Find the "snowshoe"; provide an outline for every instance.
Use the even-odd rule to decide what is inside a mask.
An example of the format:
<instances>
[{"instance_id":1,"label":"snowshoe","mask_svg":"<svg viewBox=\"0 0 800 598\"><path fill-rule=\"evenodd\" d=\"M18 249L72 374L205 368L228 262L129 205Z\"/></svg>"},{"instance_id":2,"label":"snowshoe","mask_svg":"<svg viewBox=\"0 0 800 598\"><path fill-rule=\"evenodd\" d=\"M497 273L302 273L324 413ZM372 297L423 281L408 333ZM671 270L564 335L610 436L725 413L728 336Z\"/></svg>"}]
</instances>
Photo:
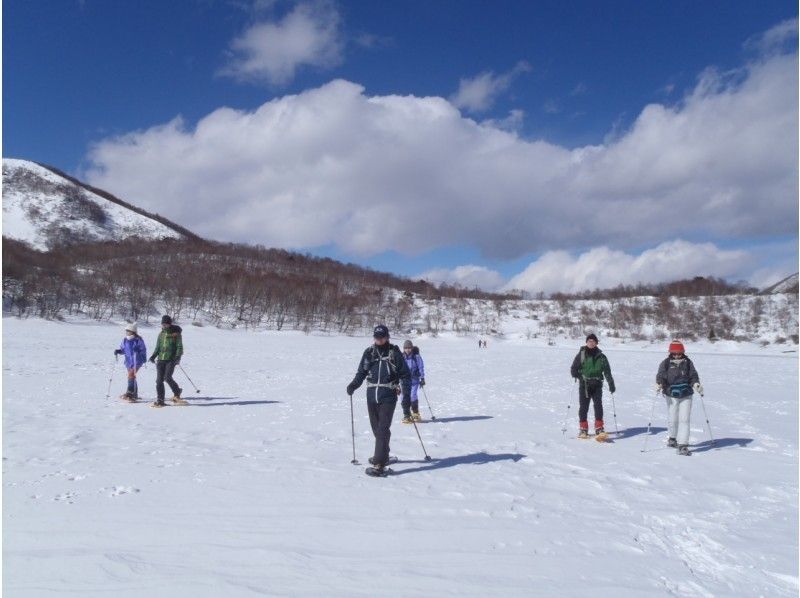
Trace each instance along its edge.
<instances>
[{"instance_id":1,"label":"snowshoe","mask_svg":"<svg viewBox=\"0 0 800 598\"><path fill-rule=\"evenodd\" d=\"M581 429L578 436L579 439L588 439L589 437L588 430Z\"/></svg>"},{"instance_id":2,"label":"snowshoe","mask_svg":"<svg viewBox=\"0 0 800 598\"><path fill-rule=\"evenodd\" d=\"M678 444L677 445L677 441L675 438L669 437L667 443L667 447L673 448L677 448Z\"/></svg>"},{"instance_id":3,"label":"snowshoe","mask_svg":"<svg viewBox=\"0 0 800 598\"><path fill-rule=\"evenodd\" d=\"M677 453L678 455L687 456L691 456L691 452L688 447L688 445L679 445L677 449Z\"/></svg>"},{"instance_id":4,"label":"snowshoe","mask_svg":"<svg viewBox=\"0 0 800 598\"><path fill-rule=\"evenodd\" d=\"M165 400L161 399L150 404L151 409L152 408L162 408L166 406Z\"/></svg>"},{"instance_id":5,"label":"snowshoe","mask_svg":"<svg viewBox=\"0 0 800 598\"><path fill-rule=\"evenodd\" d=\"M412 416L413 420L417 422L422 422L422 418L420 414L417 412L416 412L412 414Z\"/></svg>"},{"instance_id":6,"label":"snowshoe","mask_svg":"<svg viewBox=\"0 0 800 598\"><path fill-rule=\"evenodd\" d=\"M391 469L384 467L368 467L365 471L366 474L372 477L387 477L392 471Z\"/></svg>"},{"instance_id":7,"label":"snowshoe","mask_svg":"<svg viewBox=\"0 0 800 598\"><path fill-rule=\"evenodd\" d=\"M607 442L609 439L609 434L604 431L601 428L601 430L595 432L595 440L599 442Z\"/></svg>"},{"instance_id":8,"label":"snowshoe","mask_svg":"<svg viewBox=\"0 0 800 598\"><path fill-rule=\"evenodd\" d=\"M387 465L389 465L394 464L398 462L398 458L395 456L389 456L388 460L386 464ZM368 462L372 465L376 464L375 463L374 457L369 457Z\"/></svg>"},{"instance_id":9,"label":"snowshoe","mask_svg":"<svg viewBox=\"0 0 800 598\"><path fill-rule=\"evenodd\" d=\"M176 395L171 398L172 403L175 405L181 406L185 406L189 405L188 401L184 400L180 396Z\"/></svg>"},{"instance_id":10,"label":"snowshoe","mask_svg":"<svg viewBox=\"0 0 800 598\"><path fill-rule=\"evenodd\" d=\"M410 415L407 415L403 417L402 422L404 424L412 424L413 422L414 421Z\"/></svg>"},{"instance_id":11,"label":"snowshoe","mask_svg":"<svg viewBox=\"0 0 800 598\"><path fill-rule=\"evenodd\" d=\"M139 400L131 394L127 393L124 393L124 394L120 396L120 399L127 402L131 403L135 403Z\"/></svg>"}]
</instances>

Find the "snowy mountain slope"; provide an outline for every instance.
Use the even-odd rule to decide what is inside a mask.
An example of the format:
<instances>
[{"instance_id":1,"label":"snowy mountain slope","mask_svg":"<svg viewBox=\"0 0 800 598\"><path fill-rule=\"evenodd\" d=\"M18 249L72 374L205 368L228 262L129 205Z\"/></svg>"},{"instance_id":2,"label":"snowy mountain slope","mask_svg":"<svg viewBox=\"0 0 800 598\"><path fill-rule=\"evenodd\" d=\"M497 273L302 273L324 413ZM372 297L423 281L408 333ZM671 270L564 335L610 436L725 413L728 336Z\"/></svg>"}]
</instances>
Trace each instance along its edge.
<instances>
[{"instance_id":1,"label":"snowy mountain slope","mask_svg":"<svg viewBox=\"0 0 800 598\"><path fill-rule=\"evenodd\" d=\"M171 238L185 238L186 234L178 227L157 221L150 217L93 192L76 181L30 161L11 159L3 159L3 236L27 242L36 249L43 250L62 242L118 240L134 236L148 239Z\"/></svg>"},{"instance_id":2,"label":"snowy mountain slope","mask_svg":"<svg viewBox=\"0 0 800 598\"><path fill-rule=\"evenodd\" d=\"M798 287L800 283L800 274L796 273L763 290L761 294L798 293Z\"/></svg>"},{"instance_id":3,"label":"snowy mountain slope","mask_svg":"<svg viewBox=\"0 0 800 598\"><path fill-rule=\"evenodd\" d=\"M357 466L351 465L350 409L344 390L369 339L185 327L183 366L203 393L197 394L179 371L176 376L192 406L159 410L103 399L113 370L112 395L122 392L124 371L110 353L122 336L120 326L4 319L4 565L3 588L8 596L112 595L116 597L383 596L683 596L796 596L798 591L797 356L727 354L717 345L688 346L706 389L705 402L717 444L712 448L698 401L692 415L693 457L680 457L665 447L665 405L650 390L664 347L604 344L617 382L616 411L622 437L607 445L577 440L576 391L567 371L578 344L554 348L518 340L493 340L480 352L471 337L418 338L427 369L427 393L438 420L418 426L433 462L426 463L413 427L393 423L392 452L400 457L394 478L370 479L362 473L372 447L363 388L354 396ZM142 395L153 398L154 369L150 366L139 374ZM151 349L157 328L142 325L139 329ZM614 429L612 403L606 396L606 428ZM654 426L644 454L646 425ZM566 435L561 429L570 403Z\"/></svg>"}]
</instances>

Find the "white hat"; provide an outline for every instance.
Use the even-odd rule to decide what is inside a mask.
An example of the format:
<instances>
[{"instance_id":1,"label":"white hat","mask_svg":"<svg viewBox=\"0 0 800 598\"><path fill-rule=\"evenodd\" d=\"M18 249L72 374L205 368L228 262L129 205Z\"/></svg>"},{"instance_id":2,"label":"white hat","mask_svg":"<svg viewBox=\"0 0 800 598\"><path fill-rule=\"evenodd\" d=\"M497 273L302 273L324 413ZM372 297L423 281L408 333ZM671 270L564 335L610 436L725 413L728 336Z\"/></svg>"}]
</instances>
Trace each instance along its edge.
<instances>
[{"instance_id":1,"label":"white hat","mask_svg":"<svg viewBox=\"0 0 800 598\"><path fill-rule=\"evenodd\" d=\"M131 324L130 324L125 327L125 331L127 332L129 331L134 333L137 334L138 332L137 324L135 322Z\"/></svg>"}]
</instances>

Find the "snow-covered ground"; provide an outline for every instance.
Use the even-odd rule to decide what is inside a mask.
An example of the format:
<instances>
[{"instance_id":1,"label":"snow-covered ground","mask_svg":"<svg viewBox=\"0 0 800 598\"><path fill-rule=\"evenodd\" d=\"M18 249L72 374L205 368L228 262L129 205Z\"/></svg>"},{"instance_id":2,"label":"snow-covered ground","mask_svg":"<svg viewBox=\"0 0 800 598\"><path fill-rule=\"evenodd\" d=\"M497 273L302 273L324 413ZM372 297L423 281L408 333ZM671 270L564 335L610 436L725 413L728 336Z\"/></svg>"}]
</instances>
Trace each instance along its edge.
<instances>
[{"instance_id":1,"label":"snow-covered ground","mask_svg":"<svg viewBox=\"0 0 800 598\"><path fill-rule=\"evenodd\" d=\"M798 356L741 345L688 347L703 380L716 447L710 446L700 403L695 401L692 430L693 457L680 457L665 447L665 407L658 400L647 452L642 452L653 399L652 382L664 347L632 344L606 347L617 382L616 407L621 437L608 444L577 440L576 393L567 370L579 342L550 347L520 339L489 342L488 350L478 350L475 338L418 339L428 370L428 394L438 421L421 424L420 432L433 461L425 462L414 428L394 420L392 450L400 459L391 478L373 480L362 473L372 448L362 387L355 399L357 466L351 465L350 411L345 388L369 339L185 327L185 369L202 391L198 395L182 374L177 375L192 406L156 410L115 400L123 389L123 367L115 366L111 400L104 397L121 328L105 324L49 322L3 318L4 589L7 596L217 597L222 596L795 596L798 591ZM150 365L139 378L144 397L153 397L155 369ZM560 431L569 402L573 411L566 436ZM150 349L157 333L153 327L141 329ZM615 428L610 399L606 400L608 428Z\"/></svg>"}]
</instances>

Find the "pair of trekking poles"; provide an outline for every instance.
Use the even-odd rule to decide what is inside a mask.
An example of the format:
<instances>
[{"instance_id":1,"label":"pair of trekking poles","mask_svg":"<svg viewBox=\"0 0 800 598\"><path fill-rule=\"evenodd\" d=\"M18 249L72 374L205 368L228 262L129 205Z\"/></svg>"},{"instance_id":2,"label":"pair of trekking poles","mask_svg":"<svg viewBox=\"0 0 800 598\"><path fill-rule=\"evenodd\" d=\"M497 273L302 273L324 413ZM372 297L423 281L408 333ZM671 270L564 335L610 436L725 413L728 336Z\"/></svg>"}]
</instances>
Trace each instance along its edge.
<instances>
[{"instance_id":1,"label":"pair of trekking poles","mask_svg":"<svg viewBox=\"0 0 800 598\"><path fill-rule=\"evenodd\" d=\"M352 444L353 458L350 463L357 466L359 463L356 457L355 442L354 421L353 400L353 396L349 394L351 417L351 430ZM426 450L417 426L416 422L412 417L411 421L413 425L420 442L424 455L424 461L432 461ZM421 388L430 412L432 421L436 420L423 385Z\"/></svg>"},{"instance_id":2,"label":"pair of trekking poles","mask_svg":"<svg viewBox=\"0 0 800 598\"><path fill-rule=\"evenodd\" d=\"M615 430L617 437L619 436L619 430L617 420L616 410L615 405L614 393L612 391L611 395L612 401L612 411L614 420ZM567 424L571 407L571 398L568 402L564 421L562 427L562 433L566 437L567 428ZM573 391L570 389L570 398ZM577 384L577 378L576 381Z\"/></svg>"},{"instance_id":3,"label":"pair of trekking poles","mask_svg":"<svg viewBox=\"0 0 800 598\"><path fill-rule=\"evenodd\" d=\"M115 361L112 363L109 376L109 383L107 392L106 399L109 399L111 391L115 369L118 362L118 355L115 355ZM184 374L199 395L200 390L193 382L180 363L178 363L178 366L183 374Z\"/></svg>"}]
</instances>

